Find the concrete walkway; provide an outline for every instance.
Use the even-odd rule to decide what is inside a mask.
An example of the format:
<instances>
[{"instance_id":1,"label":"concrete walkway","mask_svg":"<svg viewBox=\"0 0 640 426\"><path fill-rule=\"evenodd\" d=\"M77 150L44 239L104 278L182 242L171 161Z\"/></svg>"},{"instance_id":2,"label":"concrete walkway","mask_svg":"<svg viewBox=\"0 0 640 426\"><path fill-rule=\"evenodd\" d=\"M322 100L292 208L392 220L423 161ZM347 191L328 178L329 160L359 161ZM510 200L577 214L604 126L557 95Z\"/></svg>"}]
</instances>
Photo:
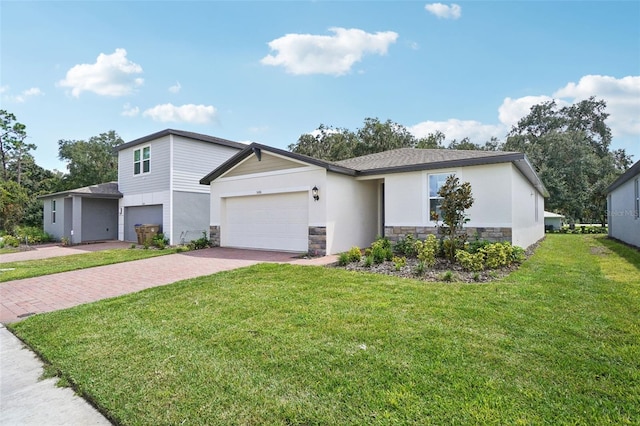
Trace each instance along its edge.
<instances>
[{"instance_id":1,"label":"concrete walkway","mask_svg":"<svg viewBox=\"0 0 640 426\"><path fill-rule=\"evenodd\" d=\"M195 251L39 277L0 283L0 323L6 323L18 321L30 315L57 310L138 291L187 279L264 262L288 263L306 265L325 265L336 261L336 256L308 259L300 259L289 253L219 248ZM39 380L43 370L41 361L4 327L0 324L0 425L107 425L111 423L83 399L75 395L71 389L55 387L56 379ZM10 254L0 255L0 263L40 259L103 249L127 247L131 244L114 242L69 248L56 246Z\"/></svg>"}]
</instances>

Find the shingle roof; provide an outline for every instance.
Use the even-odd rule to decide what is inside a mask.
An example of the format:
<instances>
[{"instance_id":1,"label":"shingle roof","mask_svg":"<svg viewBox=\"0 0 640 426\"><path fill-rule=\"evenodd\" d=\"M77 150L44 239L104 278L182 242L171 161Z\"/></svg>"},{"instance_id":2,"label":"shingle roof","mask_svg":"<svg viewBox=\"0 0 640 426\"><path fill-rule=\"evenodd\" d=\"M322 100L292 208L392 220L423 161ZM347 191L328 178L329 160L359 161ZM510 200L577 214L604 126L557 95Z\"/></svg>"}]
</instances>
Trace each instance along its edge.
<instances>
[{"instance_id":1,"label":"shingle roof","mask_svg":"<svg viewBox=\"0 0 640 426\"><path fill-rule=\"evenodd\" d=\"M386 172L397 171L405 171L413 166L419 166L423 170L425 165L440 165L445 162L447 166L482 164L510 161L517 158L522 158L523 154L515 152L463 150L402 148L334 162L335 164L364 172L382 171Z\"/></svg>"},{"instance_id":2,"label":"shingle roof","mask_svg":"<svg viewBox=\"0 0 640 426\"><path fill-rule=\"evenodd\" d=\"M638 161L628 169L625 173L620 176L607 188L606 193L610 193L614 190L634 177L640 174L640 161Z\"/></svg>"},{"instance_id":3,"label":"shingle roof","mask_svg":"<svg viewBox=\"0 0 640 426\"><path fill-rule=\"evenodd\" d=\"M43 195L36 197L41 199L46 198L63 197L75 195L92 198L121 198L123 195L119 191L117 182L110 182L83 187L55 193Z\"/></svg>"},{"instance_id":4,"label":"shingle roof","mask_svg":"<svg viewBox=\"0 0 640 426\"><path fill-rule=\"evenodd\" d=\"M244 149L247 145L242 143L207 135L186 131L171 129L166 129L161 131L142 137L115 147L114 152L151 141L168 135L173 135L180 136L204 142L207 142L239 149Z\"/></svg>"}]
</instances>

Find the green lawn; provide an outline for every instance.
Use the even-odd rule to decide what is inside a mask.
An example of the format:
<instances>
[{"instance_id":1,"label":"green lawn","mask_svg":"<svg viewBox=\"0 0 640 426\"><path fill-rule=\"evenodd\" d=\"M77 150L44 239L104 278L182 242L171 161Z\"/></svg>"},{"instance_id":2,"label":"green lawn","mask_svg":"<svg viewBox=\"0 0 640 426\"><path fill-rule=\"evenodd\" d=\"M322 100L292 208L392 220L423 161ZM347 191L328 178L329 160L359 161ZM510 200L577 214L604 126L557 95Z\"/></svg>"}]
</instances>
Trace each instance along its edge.
<instances>
[{"instance_id":1,"label":"green lawn","mask_svg":"<svg viewBox=\"0 0 640 426\"><path fill-rule=\"evenodd\" d=\"M506 279L492 284L436 284L327 268L265 264L186 281L72 309L35 316L9 326L43 356L81 394L91 400L117 424L334 424L640 424L640 253L596 235L549 235L532 258Z\"/></svg>"},{"instance_id":2,"label":"green lawn","mask_svg":"<svg viewBox=\"0 0 640 426\"><path fill-rule=\"evenodd\" d=\"M176 253L176 249L154 250L132 249L112 249L65 256L55 257L44 259L24 261L0 263L0 283L8 281L46 275L63 272L136 260Z\"/></svg>"}]
</instances>

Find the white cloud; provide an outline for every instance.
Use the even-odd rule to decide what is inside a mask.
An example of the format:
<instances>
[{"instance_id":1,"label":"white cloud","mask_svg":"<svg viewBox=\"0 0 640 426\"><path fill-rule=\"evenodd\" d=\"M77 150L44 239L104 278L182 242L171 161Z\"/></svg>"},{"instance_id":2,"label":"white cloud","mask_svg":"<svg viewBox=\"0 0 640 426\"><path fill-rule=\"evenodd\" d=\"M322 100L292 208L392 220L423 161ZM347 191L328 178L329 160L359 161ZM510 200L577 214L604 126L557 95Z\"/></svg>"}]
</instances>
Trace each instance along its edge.
<instances>
[{"instance_id":1,"label":"white cloud","mask_svg":"<svg viewBox=\"0 0 640 426\"><path fill-rule=\"evenodd\" d=\"M532 106L554 100L559 107L567 106L593 96L606 102L606 112L610 114L607 120L607 124L611 128L613 136L629 136L640 137L640 76L628 76L620 79L608 76L587 75L581 78L578 83L570 83L554 92L551 96L546 95L526 96L518 98L507 97L498 108L498 124L485 124L478 121L451 119L444 121L425 121L409 127L409 131L417 137L424 137L439 130L445 134L447 141L469 137L472 142L482 144L493 136L503 141L506 135L519 120L529 114Z\"/></svg>"},{"instance_id":2,"label":"white cloud","mask_svg":"<svg viewBox=\"0 0 640 426\"><path fill-rule=\"evenodd\" d=\"M188 104L180 106L175 106L169 103L167 104L158 105L143 112L143 116L152 118L154 121L167 122L174 122L200 124L209 123L215 119L217 111L215 107L211 106Z\"/></svg>"},{"instance_id":3,"label":"white cloud","mask_svg":"<svg viewBox=\"0 0 640 426\"><path fill-rule=\"evenodd\" d=\"M127 59L127 53L125 49L117 48L114 53L109 55L101 53L94 64L82 64L76 65L67 71L66 78L58 82L59 86L71 88L71 94L75 97L79 97L83 91L93 92L99 95L110 96L123 96L132 93L134 89L142 85L144 80L135 76L142 73L143 71L141 66Z\"/></svg>"},{"instance_id":4,"label":"white cloud","mask_svg":"<svg viewBox=\"0 0 640 426\"><path fill-rule=\"evenodd\" d=\"M425 9L430 13L440 18L445 19L457 19L461 17L461 7L456 4L447 5L440 3L433 3L425 5Z\"/></svg>"},{"instance_id":5,"label":"white cloud","mask_svg":"<svg viewBox=\"0 0 640 426\"><path fill-rule=\"evenodd\" d=\"M174 93L179 93L181 89L181 84L178 82L176 82L176 84L172 86L169 87L169 92Z\"/></svg>"},{"instance_id":6,"label":"white cloud","mask_svg":"<svg viewBox=\"0 0 640 426\"><path fill-rule=\"evenodd\" d=\"M459 141L468 136L472 142L481 144L495 137L502 139L508 130L503 124L493 125L484 124L478 121L471 120L450 119L446 121L425 121L407 128L413 135L419 138L425 137L432 133L439 131L444 134L449 142L455 139Z\"/></svg>"},{"instance_id":7,"label":"white cloud","mask_svg":"<svg viewBox=\"0 0 640 426\"><path fill-rule=\"evenodd\" d=\"M9 92L10 86L0 86L0 94L4 94L3 99L13 102L24 103L30 98L38 96L44 96L44 92L42 92L39 88L35 87L30 88L23 91L17 95L11 95Z\"/></svg>"},{"instance_id":8,"label":"white cloud","mask_svg":"<svg viewBox=\"0 0 640 426\"><path fill-rule=\"evenodd\" d=\"M128 103L127 103L123 106L123 110L121 114L123 116L133 117L138 116L140 111L139 107L133 107Z\"/></svg>"},{"instance_id":9,"label":"white cloud","mask_svg":"<svg viewBox=\"0 0 640 426\"><path fill-rule=\"evenodd\" d=\"M329 30L335 35L288 34L268 43L271 50L276 51L276 55L268 55L261 59L262 65L283 66L287 72L296 75L324 74L340 76L348 73L354 64L362 60L363 54L373 54L386 55L389 46L397 40L398 34L393 31L369 33L359 29L331 28Z\"/></svg>"},{"instance_id":10,"label":"white cloud","mask_svg":"<svg viewBox=\"0 0 640 426\"><path fill-rule=\"evenodd\" d=\"M571 82L557 91L552 95L559 98L570 99L572 103L587 99L591 96L604 100L607 106L606 111L609 115L607 122L612 131L613 136L635 135L640 137L640 76L627 76L619 79L610 76L592 75L582 76L578 83Z\"/></svg>"}]
</instances>

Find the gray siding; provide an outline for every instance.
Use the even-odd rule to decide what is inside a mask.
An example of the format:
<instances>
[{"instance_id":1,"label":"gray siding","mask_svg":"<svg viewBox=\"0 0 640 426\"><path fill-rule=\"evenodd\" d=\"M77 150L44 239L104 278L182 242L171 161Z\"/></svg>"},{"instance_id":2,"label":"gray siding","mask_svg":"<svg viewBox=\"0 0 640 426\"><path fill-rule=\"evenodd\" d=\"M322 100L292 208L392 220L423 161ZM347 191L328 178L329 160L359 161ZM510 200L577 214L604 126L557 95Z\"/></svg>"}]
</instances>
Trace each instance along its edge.
<instances>
[{"instance_id":1,"label":"gray siding","mask_svg":"<svg viewBox=\"0 0 640 426\"><path fill-rule=\"evenodd\" d=\"M203 193L209 193L209 187L205 185L200 185L199 180L223 163L239 151L238 149L189 139L178 136L173 136L173 190L178 191L189 191Z\"/></svg>"},{"instance_id":2,"label":"gray siding","mask_svg":"<svg viewBox=\"0 0 640 426\"><path fill-rule=\"evenodd\" d=\"M636 218L635 197L635 179L640 179L640 174L613 190L609 195L608 200L608 231L610 236L635 246L640 247L640 218Z\"/></svg>"},{"instance_id":3,"label":"gray siding","mask_svg":"<svg viewBox=\"0 0 640 426\"><path fill-rule=\"evenodd\" d=\"M208 234L210 218L210 196L208 192L204 194L184 192L174 192L173 203L174 201L174 210L173 233L172 240L175 244L179 244L191 241L202 237L204 232Z\"/></svg>"},{"instance_id":4,"label":"gray siding","mask_svg":"<svg viewBox=\"0 0 640 426\"><path fill-rule=\"evenodd\" d=\"M59 240L65 236L64 229L65 208L64 197L60 197L58 198L43 199L44 214L43 217L43 225L44 231L52 236L55 240ZM52 217L52 203L55 199L56 203L56 220L53 224Z\"/></svg>"},{"instance_id":5,"label":"gray siding","mask_svg":"<svg viewBox=\"0 0 640 426\"><path fill-rule=\"evenodd\" d=\"M82 198L82 242L90 241L111 240L117 239L118 219L118 199L102 199Z\"/></svg>"},{"instance_id":6,"label":"gray siding","mask_svg":"<svg viewBox=\"0 0 640 426\"><path fill-rule=\"evenodd\" d=\"M162 191L170 189L170 135L153 141L148 144L137 145L133 147L121 150L118 154L118 182L120 192L127 195ZM134 163L133 158L135 149L141 149L146 146L150 146L150 172L138 175L134 175Z\"/></svg>"}]
</instances>

